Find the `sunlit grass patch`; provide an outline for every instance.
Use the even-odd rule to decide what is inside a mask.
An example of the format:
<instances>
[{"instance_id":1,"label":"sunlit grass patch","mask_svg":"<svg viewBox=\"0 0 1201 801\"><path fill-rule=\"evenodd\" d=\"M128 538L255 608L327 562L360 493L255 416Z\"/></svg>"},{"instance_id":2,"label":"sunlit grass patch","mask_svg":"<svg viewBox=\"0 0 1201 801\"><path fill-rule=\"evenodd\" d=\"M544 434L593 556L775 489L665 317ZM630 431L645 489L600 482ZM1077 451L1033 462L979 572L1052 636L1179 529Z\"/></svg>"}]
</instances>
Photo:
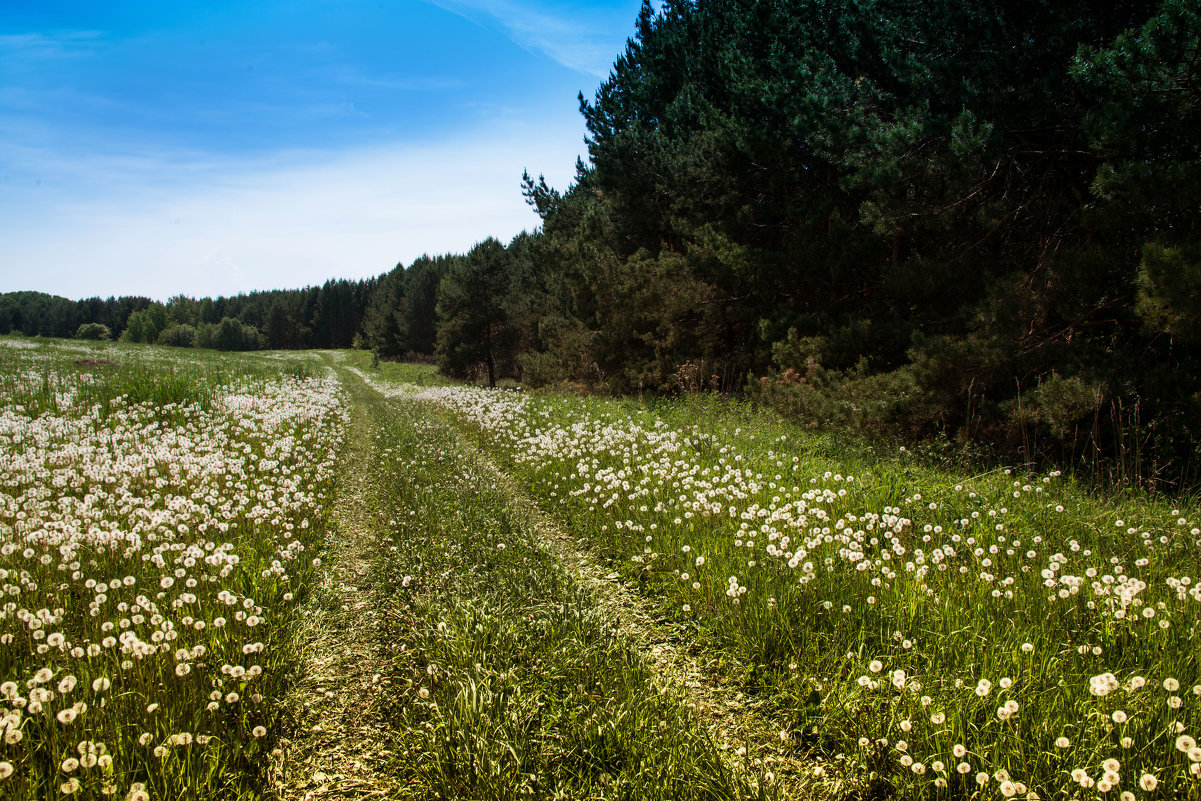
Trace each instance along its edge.
<instances>
[{"instance_id":1,"label":"sunlit grass patch","mask_svg":"<svg viewBox=\"0 0 1201 801\"><path fill-rule=\"evenodd\" d=\"M398 418L377 432L378 462L386 480L388 504L381 512L393 531L378 558L378 604L397 654L391 675L397 771L409 777L416 797L509 798L744 798L758 795L745 778L733 774L691 716L679 689L657 682L648 665L600 614L560 565L534 542L530 521L494 477L464 450L453 430L413 403L396 404Z\"/></svg>"},{"instance_id":2,"label":"sunlit grass patch","mask_svg":"<svg viewBox=\"0 0 1201 801\"><path fill-rule=\"evenodd\" d=\"M500 457L575 534L587 535L671 614L741 662L744 683L796 716L792 738L800 747L840 760L845 771L892 793L1046 797L1083 792L1198 794L1201 754L1192 743L1201 728L1201 674L1196 637L1201 598L1201 515L1163 499L1097 498L1081 492L1062 476L1001 471L965 477L921 466L904 451L878 456L732 405L710 401L644 407L627 401L491 392L468 388L425 388L415 396L446 408L480 432L480 443Z\"/></svg>"},{"instance_id":3,"label":"sunlit grass patch","mask_svg":"<svg viewBox=\"0 0 1201 801\"><path fill-rule=\"evenodd\" d=\"M4 340L0 347L0 383L13 390L0 403L0 594L0 796L15 799L60 797L237 797L261 791L265 758L275 739L276 698L293 661L287 624L314 568L311 555L320 547L343 417L338 386L332 377L286 378L271 363L249 359L175 359L155 349Z\"/></svg>"},{"instance_id":4,"label":"sunlit grass patch","mask_svg":"<svg viewBox=\"0 0 1201 801\"><path fill-rule=\"evenodd\" d=\"M444 386L453 385L457 383L440 375L435 365L409 362L381 361L373 359L373 353L366 351L351 350L338 352L340 359L348 366L353 368L368 377L381 380L393 387L410 384L418 387L427 386Z\"/></svg>"}]
</instances>

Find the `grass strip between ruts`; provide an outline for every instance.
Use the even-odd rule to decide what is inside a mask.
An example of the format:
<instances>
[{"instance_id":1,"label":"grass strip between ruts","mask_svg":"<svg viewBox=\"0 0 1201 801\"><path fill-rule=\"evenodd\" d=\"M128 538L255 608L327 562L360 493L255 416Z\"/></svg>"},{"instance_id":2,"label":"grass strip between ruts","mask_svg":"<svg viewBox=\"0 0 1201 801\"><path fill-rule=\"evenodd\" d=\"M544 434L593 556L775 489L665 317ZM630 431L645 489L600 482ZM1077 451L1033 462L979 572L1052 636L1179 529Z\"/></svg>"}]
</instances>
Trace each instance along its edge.
<instances>
[{"instance_id":1,"label":"grass strip between ruts","mask_svg":"<svg viewBox=\"0 0 1201 801\"><path fill-rule=\"evenodd\" d=\"M727 768L710 739L697 727L681 691L657 682L646 661L596 611L592 603L560 565L536 545L529 520L460 442L455 432L423 406L402 401L389 403L393 413L380 418L374 440L380 523L390 531L376 555L374 588L384 636L395 656L386 677L397 769L414 796L476 798L637 798L714 799L760 797L764 792Z\"/></svg>"}]
</instances>

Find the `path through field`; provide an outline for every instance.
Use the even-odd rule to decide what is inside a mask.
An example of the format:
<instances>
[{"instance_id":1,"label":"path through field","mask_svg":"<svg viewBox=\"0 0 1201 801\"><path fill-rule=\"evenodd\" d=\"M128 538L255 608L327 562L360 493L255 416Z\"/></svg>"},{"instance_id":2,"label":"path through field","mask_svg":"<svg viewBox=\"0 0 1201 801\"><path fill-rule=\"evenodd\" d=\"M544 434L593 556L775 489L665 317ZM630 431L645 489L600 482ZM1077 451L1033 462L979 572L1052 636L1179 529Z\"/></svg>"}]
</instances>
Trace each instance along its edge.
<instances>
[{"instance_id":1,"label":"path through field","mask_svg":"<svg viewBox=\"0 0 1201 801\"><path fill-rule=\"evenodd\" d=\"M825 436L720 397L641 402L443 386L430 367L368 363L369 353L238 357L18 340L0 348L0 444L5 450L0 512L0 628L0 735L0 798L33 801L53 796L214 799L536 799L720 801L998 795L1031 801L1079 795L1079 788L1201 799L1201 672L1196 645L1201 509L1166 498L1092 497L1058 472L965 474Z\"/></svg>"},{"instance_id":2,"label":"path through field","mask_svg":"<svg viewBox=\"0 0 1201 801\"><path fill-rule=\"evenodd\" d=\"M327 545L323 583L311 594L302 638L308 658L286 706L294 710L299 737L286 745L276 765L277 797L288 800L413 797L423 795L421 769L412 770L411 759L463 759L424 752L402 728L417 720L397 707L424 706L411 680L402 675L405 663L430 643L415 640L403 655L405 631L419 632L423 626L410 617L399 631L387 629L389 622L431 606L428 596L408 607L402 588L391 586L384 575L407 567L379 558L385 542L403 541L395 504L398 485L383 478L389 471L377 460L398 458L383 432L405 414L447 437L461 461L445 463L456 475L446 477L468 510L474 486L502 500L500 512L561 579L583 591L580 602L593 630L615 637L618 651L642 666L645 688L630 691L681 711L650 715L657 723L664 714L678 714L689 731L678 736L689 738L711 754L709 769L725 789L705 797L812 797L812 766L795 759L788 722L776 719L722 677L717 657L689 644L677 629L657 619L650 603L616 579L587 546L546 515L520 486L463 436L443 412L405 399L386 400L354 375L340 371L352 399L351 420L340 476L334 540ZM605 720L607 699L586 696L571 710L567 716ZM433 503L433 493L402 514L407 519L427 520L430 539L445 519L420 504ZM503 626L537 630L540 624L529 608L501 612ZM546 731L529 733L535 753L573 735L559 732L554 721ZM453 737L499 738L497 731L455 732ZM556 785L557 778L533 776L531 787ZM476 704L476 678L460 679ZM516 689L534 696L544 692L537 683ZM647 791L656 781L649 779L640 797L664 797ZM553 773L558 769L552 762L539 769ZM579 746L563 747L573 758ZM564 765L562 770L578 772L582 767ZM492 726L484 712L482 730ZM454 552L453 531L446 547ZM468 609L479 599L466 598ZM487 752L487 742L473 747ZM450 726L464 725L450 717Z\"/></svg>"},{"instance_id":3,"label":"path through field","mask_svg":"<svg viewBox=\"0 0 1201 801\"><path fill-rule=\"evenodd\" d=\"M333 539L327 546L323 581L308 600L304 628L298 635L308 656L302 675L285 705L297 712L300 736L288 745L283 760L276 766L277 797L291 801L315 799L362 799L395 797L399 791L388 765L388 725L378 706L381 691L378 681L390 654L379 641L377 617L369 587L373 579L368 555L379 547L383 529L377 514L380 486L371 464L375 457L373 439L379 416L388 412L380 396L355 379L344 382L352 397L350 429L340 470Z\"/></svg>"},{"instance_id":4,"label":"path through field","mask_svg":"<svg viewBox=\"0 0 1201 801\"><path fill-rule=\"evenodd\" d=\"M621 635L649 662L663 683L681 690L707 732L732 768L756 779L771 774L773 787L784 798L802 797L802 773L810 784L814 764L792 757L791 741L795 735L787 721L773 716L760 700L747 696L727 678L721 675L718 655L708 654L690 642L679 628L657 615L652 605L601 562L583 539L575 539L538 506L510 476L499 469L486 455L476 449L477 458L493 472L507 493L525 510L541 547L554 556L563 569L574 576L591 596L602 615L614 623Z\"/></svg>"}]
</instances>

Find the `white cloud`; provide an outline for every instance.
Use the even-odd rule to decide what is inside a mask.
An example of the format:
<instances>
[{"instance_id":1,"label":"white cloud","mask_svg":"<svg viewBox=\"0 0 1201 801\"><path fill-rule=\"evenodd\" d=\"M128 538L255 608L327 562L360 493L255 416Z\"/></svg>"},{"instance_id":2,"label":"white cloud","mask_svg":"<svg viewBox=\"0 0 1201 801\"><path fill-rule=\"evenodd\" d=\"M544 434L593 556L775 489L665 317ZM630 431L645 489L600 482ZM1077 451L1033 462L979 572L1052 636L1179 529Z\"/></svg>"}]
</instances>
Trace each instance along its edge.
<instances>
[{"instance_id":1,"label":"white cloud","mask_svg":"<svg viewBox=\"0 0 1201 801\"><path fill-rule=\"evenodd\" d=\"M638 5L637 0L631 0L629 12L616 9L544 3L539 8L530 0L426 0L444 9L477 22L480 14L496 19L514 42L527 49L540 52L565 66L580 72L606 79L615 60L624 50L626 39L633 31ZM628 31L618 36L613 31Z\"/></svg>"},{"instance_id":2,"label":"white cloud","mask_svg":"<svg viewBox=\"0 0 1201 801\"><path fill-rule=\"evenodd\" d=\"M141 294L164 299L178 293L199 296L318 284L329 278L374 276L424 253L462 252L491 234L504 240L539 223L519 193L521 171L544 172L554 185L568 185L583 131L541 129L515 124L439 143L369 147L341 153L297 152L275 156L268 164L153 155L66 159L59 153L44 153L46 182L0 183L0 290L33 289L71 297ZM21 152L23 173L37 174L37 153Z\"/></svg>"}]
</instances>

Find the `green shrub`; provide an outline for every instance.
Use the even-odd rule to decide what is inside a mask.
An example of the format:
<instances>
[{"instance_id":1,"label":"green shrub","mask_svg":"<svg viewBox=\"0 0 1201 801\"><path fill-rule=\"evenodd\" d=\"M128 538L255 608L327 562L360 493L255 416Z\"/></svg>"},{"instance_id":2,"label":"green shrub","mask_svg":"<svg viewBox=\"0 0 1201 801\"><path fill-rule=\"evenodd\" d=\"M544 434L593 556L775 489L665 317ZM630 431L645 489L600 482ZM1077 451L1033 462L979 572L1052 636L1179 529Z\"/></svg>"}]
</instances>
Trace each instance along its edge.
<instances>
[{"instance_id":1,"label":"green shrub","mask_svg":"<svg viewBox=\"0 0 1201 801\"><path fill-rule=\"evenodd\" d=\"M182 324L178 324L167 329L161 332L157 339L157 344L177 347L193 347L197 334L196 328L190 325Z\"/></svg>"},{"instance_id":2,"label":"green shrub","mask_svg":"<svg viewBox=\"0 0 1201 801\"><path fill-rule=\"evenodd\" d=\"M106 325L99 323L93 322L81 324L78 328L75 334L75 339L94 340L102 341L111 339L111 334L110 330Z\"/></svg>"},{"instance_id":3,"label":"green shrub","mask_svg":"<svg viewBox=\"0 0 1201 801\"><path fill-rule=\"evenodd\" d=\"M239 351L256 350L262 348L262 339L256 327L245 324L236 318L224 317L218 325L206 324L202 325L196 330L195 347L227 351Z\"/></svg>"}]
</instances>

